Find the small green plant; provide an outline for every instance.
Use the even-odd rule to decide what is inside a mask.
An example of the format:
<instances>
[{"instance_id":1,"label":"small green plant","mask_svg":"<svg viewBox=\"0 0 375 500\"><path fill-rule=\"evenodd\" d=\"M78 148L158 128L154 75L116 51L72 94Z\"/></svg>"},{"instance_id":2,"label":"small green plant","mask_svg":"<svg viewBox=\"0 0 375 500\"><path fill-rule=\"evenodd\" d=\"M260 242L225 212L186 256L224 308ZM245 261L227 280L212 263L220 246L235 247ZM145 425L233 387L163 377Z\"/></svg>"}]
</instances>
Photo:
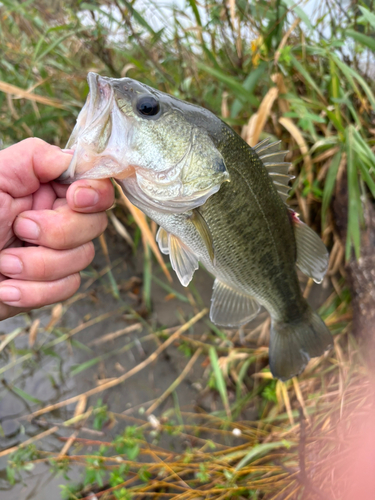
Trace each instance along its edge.
<instances>
[{"instance_id":1,"label":"small green plant","mask_svg":"<svg viewBox=\"0 0 375 500\"><path fill-rule=\"evenodd\" d=\"M273 379L268 382L266 386L263 390L262 392L262 396L265 400L277 403L276 386L277 382L278 381Z\"/></svg>"},{"instance_id":2,"label":"small green plant","mask_svg":"<svg viewBox=\"0 0 375 500\"><path fill-rule=\"evenodd\" d=\"M88 458L86 460L87 464L85 469L84 486L91 484L96 484L100 487L103 487L104 483L104 479L106 475L104 455L108 448L102 445L98 451L91 454L95 456L86 457Z\"/></svg>"},{"instance_id":3,"label":"small green plant","mask_svg":"<svg viewBox=\"0 0 375 500\"><path fill-rule=\"evenodd\" d=\"M199 466L199 471L195 473L197 478L201 483L205 483L209 481L210 480L210 476L208 472L207 473L207 468L205 464L204 463L200 463Z\"/></svg>"},{"instance_id":4,"label":"small green plant","mask_svg":"<svg viewBox=\"0 0 375 500\"><path fill-rule=\"evenodd\" d=\"M140 450L140 446L138 442L144 439L141 430L134 426L127 426L123 434L116 437L112 444L118 454L126 454L129 460L134 460L138 457Z\"/></svg>"},{"instance_id":5,"label":"small green plant","mask_svg":"<svg viewBox=\"0 0 375 500\"><path fill-rule=\"evenodd\" d=\"M93 428L96 430L101 430L104 424L108 419L108 416L107 405L103 404L101 399L98 399L97 403L94 410L94 415Z\"/></svg>"},{"instance_id":6,"label":"small green plant","mask_svg":"<svg viewBox=\"0 0 375 500\"><path fill-rule=\"evenodd\" d=\"M39 453L35 445L31 444L25 447L21 447L16 451L10 455L7 466L6 470L8 482L13 485L16 481L20 481L23 477L21 475L22 471L30 472L34 469L34 465L32 461L39 457Z\"/></svg>"}]
</instances>

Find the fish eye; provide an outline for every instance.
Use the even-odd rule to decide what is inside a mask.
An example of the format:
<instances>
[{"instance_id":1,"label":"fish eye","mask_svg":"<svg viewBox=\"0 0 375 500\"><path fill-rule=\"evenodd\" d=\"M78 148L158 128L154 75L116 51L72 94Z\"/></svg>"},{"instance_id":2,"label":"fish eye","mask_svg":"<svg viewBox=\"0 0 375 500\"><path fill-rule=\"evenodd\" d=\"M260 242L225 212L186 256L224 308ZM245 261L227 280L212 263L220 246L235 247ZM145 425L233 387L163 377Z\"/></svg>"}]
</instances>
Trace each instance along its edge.
<instances>
[{"instance_id":1,"label":"fish eye","mask_svg":"<svg viewBox=\"0 0 375 500\"><path fill-rule=\"evenodd\" d=\"M154 116L158 114L160 109L160 104L158 100L154 97L150 95L145 95L140 97L136 104L136 108L138 112L142 115L147 116Z\"/></svg>"}]
</instances>

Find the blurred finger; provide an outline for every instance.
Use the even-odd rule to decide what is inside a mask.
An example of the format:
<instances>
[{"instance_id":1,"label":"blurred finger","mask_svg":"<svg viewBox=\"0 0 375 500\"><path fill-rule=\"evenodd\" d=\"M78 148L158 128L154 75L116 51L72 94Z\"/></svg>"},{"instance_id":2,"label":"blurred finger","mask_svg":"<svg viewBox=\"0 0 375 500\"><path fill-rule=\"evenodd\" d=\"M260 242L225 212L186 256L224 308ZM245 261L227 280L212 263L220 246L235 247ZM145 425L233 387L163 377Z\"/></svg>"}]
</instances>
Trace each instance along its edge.
<instances>
[{"instance_id":1,"label":"blurred finger","mask_svg":"<svg viewBox=\"0 0 375 500\"><path fill-rule=\"evenodd\" d=\"M18 217L13 226L14 232L19 238L30 243L58 250L69 249L80 246L90 241L100 235L105 229L107 225L107 218L105 213L82 214L72 211L66 204L56 210L30 211L24 212Z\"/></svg>"},{"instance_id":2,"label":"blurred finger","mask_svg":"<svg viewBox=\"0 0 375 500\"><path fill-rule=\"evenodd\" d=\"M21 308L9 306L0 302L0 321L2 321L6 319L14 316L22 312L27 312L31 309L29 308Z\"/></svg>"},{"instance_id":3,"label":"blurred finger","mask_svg":"<svg viewBox=\"0 0 375 500\"><path fill-rule=\"evenodd\" d=\"M54 203L52 208L53 210L57 210L59 208L64 207L62 206L67 205L67 201L66 198L57 198Z\"/></svg>"},{"instance_id":4,"label":"blurred finger","mask_svg":"<svg viewBox=\"0 0 375 500\"><path fill-rule=\"evenodd\" d=\"M51 185L49 184L41 184L39 188L33 196L33 201L32 210L38 210L51 209L56 198L56 194Z\"/></svg>"},{"instance_id":5,"label":"blurred finger","mask_svg":"<svg viewBox=\"0 0 375 500\"><path fill-rule=\"evenodd\" d=\"M56 281L46 282L40 282L24 281L11 279L0 282L0 303L13 307L24 308L36 308L65 300L72 296L78 289L80 285L80 275L77 273Z\"/></svg>"},{"instance_id":6,"label":"blurred finger","mask_svg":"<svg viewBox=\"0 0 375 500\"><path fill-rule=\"evenodd\" d=\"M92 262L95 253L93 244L90 242L79 247L69 250L55 250L43 247L35 247L13 248L0 252L0 273L7 277L19 280L38 281L54 281L79 272L84 269Z\"/></svg>"},{"instance_id":7,"label":"blurred finger","mask_svg":"<svg viewBox=\"0 0 375 500\"><path fill-rule=\"evenodd\" d=\"M51 184L58 198L64 198L66 197L66 193L70 186L68 185L64 185L56 182L52 182Z\"/></svg>"},{"instance_id":8,"label":"blurred finger","mask_svg":"<svg viewBox=\"0 0 375 500\"><path fill-rule=\"evenodd\" d=\"M18 214L26 210L30 210L32 206L32 196L14 199L7 193L0 192L0 249L12 243L12 239L14 239L12 224Z\"/></svg>"}]
</instances>

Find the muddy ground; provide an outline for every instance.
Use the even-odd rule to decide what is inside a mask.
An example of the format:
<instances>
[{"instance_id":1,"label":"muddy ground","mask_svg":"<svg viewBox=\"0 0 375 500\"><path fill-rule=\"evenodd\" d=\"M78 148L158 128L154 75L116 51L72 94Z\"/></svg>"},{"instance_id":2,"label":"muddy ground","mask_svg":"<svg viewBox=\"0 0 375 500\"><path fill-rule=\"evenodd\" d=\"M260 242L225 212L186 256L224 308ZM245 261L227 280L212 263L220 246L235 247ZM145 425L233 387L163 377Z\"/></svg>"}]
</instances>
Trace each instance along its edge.
<instances>
[{"instance_id":1,"label":"muddy ground","mask_svg":"<svg viewBox=\"0 0 375 500\"><path fill-rule=\"evenodd\" d=\"M152 312L147 315L141 299L142 291L143 256L141 248L136 253L110 229L106 234L115 279L120 289L121 300L115 299L107 274L92 283L95 274L89 269L90 276L83 277L79 299L71 304L54 328L61 333L67 332L84 322L110 312L110 317L79 332L73 338L82 345L68 345L65 341L53 347L57 355L40 354L38 348L33 358L2 373L1 368L23 354L0 356L0 421L3 431L0 441L0 450L16 445L52 426L57 422L65 421L73 416L75 404L47 414L30 423L25 417L39 408L84 392L96 386L103 379L118 377L140 363L156 349L158 338L141 339L160 327L174 327L188 320L201 306L194 307L190 304L169 296L167 291L154 282L151 289ZM171 345L156 362L120 385L90 398L88 404L95 405L100 398L110 411L138 416L140 408L147 408L155 398L161 395L180 374L189 359L179 350ZM39 465L29 473L24 475L24 481L10 487L6 480L7 456L0 459L0 500L47 500L60 498L59 485L64 482L63 477L53 477L47 465ZM206 385L207 357L202 355L176 392L180 407L193 409L198 407L209 412L220 407L219 397L211 392L202 390ZM22 327L26 330L15 339L15 346L20 350L28 348L28 329L35 318L40 318L41 324L35 345L40 346L57 339L53 333L44 330L51 319L51 306L42 310L16 317L0 323L0 335L12 332L15 328ZM109 441L125 427L127 421L119 420L108 425L98 433L82 430L79 435L85 438ZM204 305L209 306L213 279L203 270L199 270L194 279L194 285ZM71 435L72 429L62 429L37 444L41 449L59 452L64 444L60 437ZM96 341L105 335L139 323L137 330L96 346ZM109 352L107 359L74 375L71 370L91 359ZM96 274L108 265L97 241L97 252L93 265ZM208 329L202 320L188 333L198 339ZM326 294L322 288L315 287L313 291L311 303L316 305L322 302L321 293ZM13 390L13 386L40 400L41 404L26 400ZM156 410L155 415L176 404L176 399L170 397ZM250 405L240 419L253 420L257 416L254 408ZM158 265L153 263L153 272L159 280L166 281ZM185 295L186 291L174 277L173 289ZM147 321L143 323L131 313L135 310L144 315ZM70 474L71 479L79 480L79 469ZM239 338L238 333L229 331L229 336L237 342ZM257 325L254 321L245 332L250 332ZM173 447L177 445L171 440L163 445ZM264 320L266 312L262 312L260 319Z\"/></svg>"}]
</instances>

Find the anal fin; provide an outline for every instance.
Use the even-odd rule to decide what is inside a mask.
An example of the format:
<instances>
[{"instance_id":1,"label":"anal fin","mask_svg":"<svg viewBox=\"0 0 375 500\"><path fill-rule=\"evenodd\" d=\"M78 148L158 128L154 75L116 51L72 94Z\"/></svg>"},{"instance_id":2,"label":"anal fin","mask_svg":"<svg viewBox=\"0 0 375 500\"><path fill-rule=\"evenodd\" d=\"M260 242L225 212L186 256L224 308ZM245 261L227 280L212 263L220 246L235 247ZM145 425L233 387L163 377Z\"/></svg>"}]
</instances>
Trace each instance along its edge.
<instances>
[{"instance_id":1,"label":"anal fin","mask_svg":"<svg viewBox=\"0 0 375 500\"><path fill-rule=\"evenodd\" d=\"M316 283L321 283L328 268L329 255L326 247L318 235L308 226L301 221L292 210L291 214L294 230L297 248L297 259L296 264L303 273L312 278Z\"/></svg>"},{"instance_id":2,"label":"anal fin","mask_svg":"<svg viewBox=\"0 0 375 500\"><path fill-rule=\"evenodd\" d=\"M213 294L211 300L210 318L213 323L223 326L234 327L240 326L246 324L256 316L260 310L260 306L256 299L248 295L243 294L230 287L217 279L216 278L213 288Z\"/></svg>"}]
</instances>

